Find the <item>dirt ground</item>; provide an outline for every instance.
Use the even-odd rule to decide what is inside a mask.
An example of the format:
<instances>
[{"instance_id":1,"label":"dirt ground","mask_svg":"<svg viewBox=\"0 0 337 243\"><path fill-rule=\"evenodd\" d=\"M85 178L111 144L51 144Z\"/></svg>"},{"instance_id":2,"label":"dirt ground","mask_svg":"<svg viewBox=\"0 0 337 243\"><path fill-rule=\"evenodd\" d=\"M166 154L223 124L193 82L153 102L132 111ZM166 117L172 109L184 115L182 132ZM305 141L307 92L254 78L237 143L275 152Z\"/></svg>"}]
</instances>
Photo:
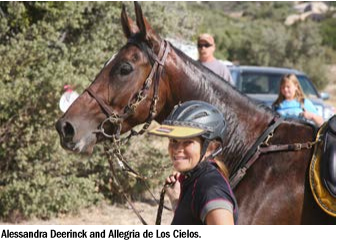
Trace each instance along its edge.
<instances>
[{"instance_id":1,"label":"dirt ground","mask_svg":"<svg viewBox=\"0 0 337 243\"><path fill-rule=\"evenodd\" d=\"M95 207L90 208L81 210L78 214L74 215L63 215L47 220L36 219L32 219L28 221L23 221L18 223L17 225L142 225L141 221L136 215L132 209L128 204L122 205L112 205L107 202L105 202L100 205ZM153 203L138 202L134 202L134 205L146 222L150 225L154 225L156 220L157 210L158 206ZM173 215L172 211L164 210L163 211L161 225L170 225ZM11 225L11 223L0 222L0 225ZM169 205L167 201L165 205Z\"/></svg>"}]
</instances>

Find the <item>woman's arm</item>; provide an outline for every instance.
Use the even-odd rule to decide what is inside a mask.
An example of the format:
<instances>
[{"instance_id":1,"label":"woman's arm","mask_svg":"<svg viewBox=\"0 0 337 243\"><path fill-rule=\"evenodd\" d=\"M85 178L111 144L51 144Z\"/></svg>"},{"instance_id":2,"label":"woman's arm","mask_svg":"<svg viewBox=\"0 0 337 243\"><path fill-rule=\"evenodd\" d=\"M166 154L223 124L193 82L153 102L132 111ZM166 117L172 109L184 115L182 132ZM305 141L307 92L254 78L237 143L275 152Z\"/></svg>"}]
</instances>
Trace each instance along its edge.
<instances>
[{"instance_id":1,"label":"woman's arm","mask_svg":"<svg viewBox=\"0 0 337 243\"><path fill-rule=\"evenodd\" d=\"M207 225L234 225L234 220L233 215L229 210L223 209L215 209L211 211L206 215L206 220L205 220Z\"/></svg>"}]
</instances>

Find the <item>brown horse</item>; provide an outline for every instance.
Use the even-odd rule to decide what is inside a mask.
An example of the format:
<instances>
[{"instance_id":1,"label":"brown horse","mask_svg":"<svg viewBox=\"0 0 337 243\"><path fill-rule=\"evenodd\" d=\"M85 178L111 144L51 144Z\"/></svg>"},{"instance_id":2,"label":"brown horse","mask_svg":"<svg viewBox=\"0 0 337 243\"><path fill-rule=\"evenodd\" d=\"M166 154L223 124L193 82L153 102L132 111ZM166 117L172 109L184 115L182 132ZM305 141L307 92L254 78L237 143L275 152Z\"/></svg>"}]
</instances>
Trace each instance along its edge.
<instances>
[{"instance_id":1,"label":"brown horse","mask_svg":"<svg viewBox=\"0 0 337 243\"><path fill-rule=\"evenodd\" d=\"M189 100L202 100L216 105L223 111L227 124L227 140L224 145L223 160L228 168L231 175L238 171L238 164L261 136L275 120L276 114L270 109L262 105L258 105L246 96L242 94L218 76L187 56L157 35L143 15L140 6L135 2L137 25L128 17L124 7L122 11L121 18L124 33L127 39L127 44L123 46L115 57L108 62L91 84L70 107L67 111L57 122L56 127L59 133L62 146L66 149L80 153L91 153L95 144L114 134L125 133L137 125L154 119L160 123L177 103ZM239 206L239 224L336 224L335 218L327 215L317 206L312 195L308 181L308 168L313 151L309 149L268 153L260 155L234 190ZM283 144L304 143L308 141L313 141L315 130L312 126L289 120L281 122L268 142L272 144Z\"/></svg>"}]
</instances>

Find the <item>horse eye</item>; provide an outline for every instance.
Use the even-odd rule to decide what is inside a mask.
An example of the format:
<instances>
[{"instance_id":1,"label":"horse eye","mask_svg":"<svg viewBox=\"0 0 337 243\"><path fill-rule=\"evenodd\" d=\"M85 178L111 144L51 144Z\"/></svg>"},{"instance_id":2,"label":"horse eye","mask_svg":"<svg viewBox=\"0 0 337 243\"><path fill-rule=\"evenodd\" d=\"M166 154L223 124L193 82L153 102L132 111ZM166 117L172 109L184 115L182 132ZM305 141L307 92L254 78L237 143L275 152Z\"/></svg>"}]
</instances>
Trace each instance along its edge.
<instances>
[{"instance_id":1,"label":"horse eye","mask_svg":"<svg viewBox=\"0 0 337 243\"><path fill-rule=\"evenodd\" d=\"M123 63L120 68L120 74L123 75L127 75L133 71L133 70L132 66L128 63Z\"/></svg>"}]
</instances>

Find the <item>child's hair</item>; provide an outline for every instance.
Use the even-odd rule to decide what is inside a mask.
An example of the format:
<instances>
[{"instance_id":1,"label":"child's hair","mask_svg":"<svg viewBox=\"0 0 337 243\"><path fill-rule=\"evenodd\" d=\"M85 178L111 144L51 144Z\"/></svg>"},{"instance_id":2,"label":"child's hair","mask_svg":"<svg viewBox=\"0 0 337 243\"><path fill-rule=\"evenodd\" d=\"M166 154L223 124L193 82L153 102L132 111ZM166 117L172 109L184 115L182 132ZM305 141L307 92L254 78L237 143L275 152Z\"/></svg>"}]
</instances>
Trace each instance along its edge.
<instances>
[{"instance_id":1,"label":"child's hair","mask_svg":"<svg viewBox=\"0 0 337 243\"><path fill-rule=\"evenodd\" d=\"M285 98L282 93L281 91L281 87L287 82L291 82L295 85L297 89L295 95L296 100L302 104L304 104L304 100L305 98L304 93L296 76L297 75L291 74L287 74L282 77L280 82L278 98L276 100L273 104L273 108L274 107L278 106L281 102L285 100Z\"/></svg>"}]
</instances>

